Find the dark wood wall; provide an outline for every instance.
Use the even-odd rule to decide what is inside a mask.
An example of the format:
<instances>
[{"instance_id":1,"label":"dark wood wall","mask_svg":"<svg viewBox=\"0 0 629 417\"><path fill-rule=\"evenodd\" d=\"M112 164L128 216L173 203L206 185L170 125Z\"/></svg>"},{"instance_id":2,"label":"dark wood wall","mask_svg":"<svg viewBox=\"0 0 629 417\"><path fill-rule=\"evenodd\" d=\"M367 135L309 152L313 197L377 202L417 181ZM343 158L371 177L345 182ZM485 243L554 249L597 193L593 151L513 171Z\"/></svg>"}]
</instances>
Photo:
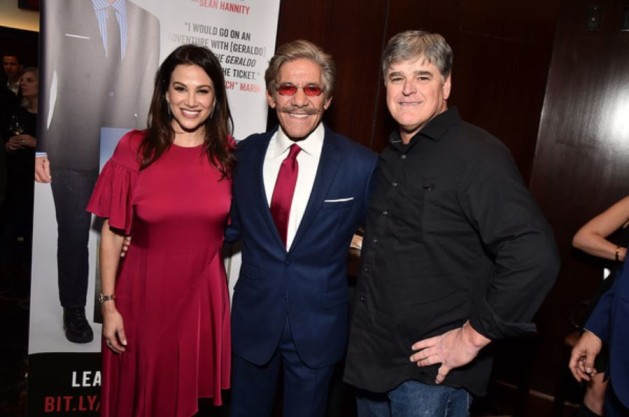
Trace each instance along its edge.
<instances>
[{"instance_id":1,"label":"dark wood wall","mask_svg":"<svg viewBox=\"0 0 629 417\"><path fill-rule=\"evenodd\" d=\"M537 315L546 337L543 342L543 356L537 364L534 378L541 380L558 356L562 338L571 328L566 314L577 306L579 301L589 299L602 280L602 268L599 262L571 248L571 238L580 226L618 200L629 194L629 42L629 31L620 31L624 15L629 7L628 0L565 0L559 22L544 104L531 183L532 190L554 228L563 263L558 282ZM596 30L587 30L588 9L595 5L602 8L600 28Z\"/></svg>"},{"instance_id":2,"label":"dark wood wall","mask_svg":"<svg viewBox=\"0 0 629 417\"><path fill-rule=\"evenodd\" d=\"M585 31L586 10L591 0L540 0L509 2L501 0L320 0L284 0L281 4L277 43L303 38L314 41L335 56L339 72L333 105L325 117L332 128L377 151L384 147L387 133L393 126L384 104L379 62L383 46L392 35L406 29L428 29L443 34L454 49L453 91L449 104L458 106L465 119L486 129L508 145L524 177L555 231L563 265L558 282L537 316L540 335L532 345L530 341L499 344L497 377L515 384L528 380L532 388L552 395L565 359L561 355L562 339L571 329L567 319L573 306L593 293L600 276L598 266L589 259L570 250L570 239L578 227L628 191L625 182L629 169L623 158L629 153L629 68L628 33L618 30L628 0L596 0L604 8L600 31Z\"/></svg>"},{"instance_id":3,"label":"dark wood wall","mask_svg":"<svg viewBox=\"0 0 629 417\"><path fill-rule=\"evenodd\" d=\"M385 145L387 134L393 126L385 106L379 65L381 52L387 40L396 33L409 29L426 29L443 34L454 49L453 91L449 104L458 106L464 118L483 127L504 141L511 149L527 181L531 170L559 6L559 0L524 2L512 5L500 0L428 0L420 2L413 0L366 0L320 1L293 0L281 2L277 44L300 38L311 40L324 48L334 56L338 67L338 76L333 104L325 119L336 130L376 150L381 150Z\"/></svg>"}]
</instances>

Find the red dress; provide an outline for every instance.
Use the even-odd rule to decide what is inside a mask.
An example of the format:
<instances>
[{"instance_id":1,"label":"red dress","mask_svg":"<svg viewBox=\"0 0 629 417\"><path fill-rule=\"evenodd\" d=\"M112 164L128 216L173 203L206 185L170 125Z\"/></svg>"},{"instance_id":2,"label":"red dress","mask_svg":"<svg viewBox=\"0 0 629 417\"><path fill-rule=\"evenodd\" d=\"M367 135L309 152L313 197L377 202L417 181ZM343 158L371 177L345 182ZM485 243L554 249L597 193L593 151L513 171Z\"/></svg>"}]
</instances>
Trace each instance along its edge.
<instances>
[{"instance_id":1,"label":"red dress","mask_svg":"<svg viewBox=\"0 0 629 417\"><path fill-rule=\"evenodd\" d=\"M100 217L108 218L112 227L124 230L132 235L131 246L121 264L116 281L116 305L123 318L128 343L125 354L115 354L103 344L101 415L111 417L189 417L197 413L197 399L212 397L215 405L221 405L221 390L229 388L231 354L227 281L221 251L231 200L231 179L221 179L221 173L210 164L200 147L187 148L173 145L159 159L144 170L139 170L137 151L145 132L133 131L121 139L112 157L104 167L88 206L89 211Z\"/></svg>"}]
</instances>

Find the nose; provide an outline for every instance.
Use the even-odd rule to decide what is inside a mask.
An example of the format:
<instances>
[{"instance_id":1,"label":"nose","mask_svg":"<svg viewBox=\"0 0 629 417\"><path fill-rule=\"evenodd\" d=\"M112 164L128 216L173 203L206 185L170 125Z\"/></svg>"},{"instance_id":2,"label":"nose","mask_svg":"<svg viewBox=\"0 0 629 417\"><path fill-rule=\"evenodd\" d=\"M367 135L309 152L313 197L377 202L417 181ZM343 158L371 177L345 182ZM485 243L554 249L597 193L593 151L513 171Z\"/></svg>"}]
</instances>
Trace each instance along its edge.
<instances>
[{"instance_id":1,"label":"nose","mask_svg":"<svg viewBox=\"0 0 629 417\"><path fill-rule=\"evenodd\" d=\"M412 94L416 92L416 86L414 80L410 79L406 79L404 83L402 93L407 96Z\"/></svg>"},{"instance_id":2,"label":"nose","mask_svg":"<svg viewBox=\"0 0 629 417\"><path fill-rule=\"evenodd\" d=\"M297 88L297 89L296 93L292 96L292 102L295 106L302 107L306 106L308 103L308 99L303 90L303 88Z\"/></svg>"},{"instance_id":3,"label":"nose","mask_svg":"<svg viewBox=\"0 0 629 417\"><path fill-rule=\"evenodd\" d=\"M191 92L187 97L186 104L192 107L196 105L197 103L197 98L195 93L193 92Z\"/></svg>"}]
</instances>

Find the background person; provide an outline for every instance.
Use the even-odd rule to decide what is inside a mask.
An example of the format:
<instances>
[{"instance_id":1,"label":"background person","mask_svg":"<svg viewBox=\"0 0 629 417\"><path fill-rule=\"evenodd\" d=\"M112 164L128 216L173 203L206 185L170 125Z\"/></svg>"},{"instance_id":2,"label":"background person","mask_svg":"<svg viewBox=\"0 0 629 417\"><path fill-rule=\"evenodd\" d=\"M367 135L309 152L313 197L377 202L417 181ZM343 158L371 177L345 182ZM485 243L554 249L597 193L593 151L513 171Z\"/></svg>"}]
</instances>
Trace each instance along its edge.
<instances>
[{"instance_id":1,"label":"background person","mask_svg":"<svg viewBox=\"0 0 629 417\"><path fill-rule=\"evenodd\" d=\"M6 137L9 122L11 117L19 107L19 102L17 96L17 89L10 89L7 83L8 73L12 71L10 67L14 67L11 63L12 59L17 57L10 53L3 53L3 69L2 76L0 80L0 137L2 145L9 138ZM6 151L3 146L0 149L0 211L6 198L7 188L7 158ZM14 64L18 65L17 60Z\"/></svg>"},{"instance_id":2,"label":"background person","mask_svg":"<svg viewBox=\"0 0 629 417\"><path fill-rule=\"evenodd\" d=\"M132 131L121 139L113 156L103 169L88 207L91 212L106 219L102 228L100 252L101 300L103 316L103 381L101 399L101 416L190 417L196 413L199 397L211 397L216 406L222 403L221 390L229 388L230 360L229 297L221 249L231 201L231 172L235 161L232 154L231 119L222 69L216 57L208 49L185 44L172 52L161 66L156 76L148 129L144 131ZM125 235L133 232L133 240L121 264L120 253Z\"/></svg>"},{"instance_id":3,"label":"background person","mask_svg":"<svg viewBox=\"0 0 629 417\"><path fill-rule=\"evenodd\" d=\"M7 170L8 174L7 201L3 208L2 251L2 256L16 256L21 260L26 262L30 261L32 241L33 206L34 186L33 179L36 138L36 124L37 118L39 77L37 68L29 67L24 70L20 79L20 88L18 97L24 105L17 108L13 113L3 135L6 139L4 146L7 153Z\"/></svg>"},{"instance_id":4,"label":"background person","mask_svg":"<svg viewBox=\"0 0 629 417\"><path fill-rule=\"evenodd\" d=\"M575 415L587 416L592 414L610 416L628 415L629 409L629 362L625 361L629 339L626 330L626 314L623 314L623 307L629 294L628 289L627 266L622 267L607 279L604 285L612 287L601 296L584 326L584 332L572 351L569 366L576 379L587 383L583 404L586 408ZM591 220L579 229L573 239L573 245L589 254L613 261L624 263L627 255L626 240L624 245L619 245L608 239L613 232L626 225L629 220L629 197L625 197ZM612 390L606 387L611 380ZM622 233L626 239L626 229ZM606 356L602 361L599 356ZM601 355L603 348L605 352Z\"/></svg>"},{"instance_id":5,"label":"background person","mask_svg":"<svg viewBox=\"0 0 629 417\"><path fill-rule=\"evenodd\" d=\"M14 54L8 53L3 54L3 67L5 78L6 86L9 91L16 95L18 94L20 84L20 80L23 70L23 65L21 64L18 56Z\"/></svg>"}]
</instances>

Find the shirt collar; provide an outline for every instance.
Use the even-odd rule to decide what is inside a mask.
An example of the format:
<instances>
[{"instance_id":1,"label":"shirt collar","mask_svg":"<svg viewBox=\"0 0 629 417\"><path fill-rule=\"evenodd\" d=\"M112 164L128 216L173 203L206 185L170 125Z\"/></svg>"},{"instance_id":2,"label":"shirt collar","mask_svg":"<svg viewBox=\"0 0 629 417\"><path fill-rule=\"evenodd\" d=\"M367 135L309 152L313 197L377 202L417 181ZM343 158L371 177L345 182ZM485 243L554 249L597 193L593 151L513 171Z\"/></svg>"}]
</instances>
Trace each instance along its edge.
<instances>
[{"instance_id":1,"label":"shirt collar","mask_svg":"<svg viewBox=\"0 0 629 417\"><path fill-rule=\"evenodd\" d=\"M93 4L95 10L103 10L107 9L110 5L108 0L92 0ZM125 9L125 4L126 0L116 0L112 5L112 6L118 13L122 13Z\"/></svg>"},{"instance_id":2,"label":"shirt collar","mask_svg":"<svg viewBox=\"0 0 629 417\"><path fill-rule=\"evenodd\" d=\"M281 127L279 128L275 137L271 145L271 156L274 158L283 155L293 144L297 143L300 147L302 151L311 156L318 156L321 152L323 142L325 134L323 123L320 123L306 138L299 141L293 141L286 135Z\"/></svg>"}]
</instances>

